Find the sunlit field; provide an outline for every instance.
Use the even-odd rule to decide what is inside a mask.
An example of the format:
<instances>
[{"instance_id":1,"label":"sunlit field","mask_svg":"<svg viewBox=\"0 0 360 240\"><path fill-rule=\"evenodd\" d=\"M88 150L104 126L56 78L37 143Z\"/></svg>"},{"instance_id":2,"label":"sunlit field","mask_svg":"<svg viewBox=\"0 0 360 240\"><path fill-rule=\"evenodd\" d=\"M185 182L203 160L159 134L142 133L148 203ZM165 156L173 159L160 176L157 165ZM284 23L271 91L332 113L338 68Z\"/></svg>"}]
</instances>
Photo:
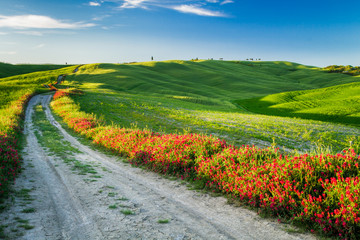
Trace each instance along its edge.
<instances>
[{"instance_id":1,"label":"sunlit field","mask_svg":"<svg viewBox=\"0 0 360 240\"><path fill-rule=\"evenodd\" d=\"M263 114L278 115L265 110L259 114L252 113L248 105L243 103L254 102L253 97L286 90L308 89L337 85L329 88L332 92L325 96L334 96L334 103L341 97L345 99L336 105L337 110L332 112L332 116L347 123L347 118L342 117L343 111L350 111L359 107L357 90L359 78L342 74L329 74L321 69L285 62L223 62L219 61L187 62L172 61L168 62L122 65L111 65L107 64L83 66L78 73L67 78L69 86L75 86L85 91L86 95L74 98L80 105L82 110L94 113L101 117L109 124L114 124L125 127L145 128L155 132L168 133L202 133L219 137L234 145L253 145L265 147L275 144L282 149L304 152L321 148L333 153L338 152L352 144L353 146L359 143L359 128L350 125L338 124L328 120L325 111L335 105L319 105L318 109L322 107L323 113L319 109L317 114L323 116L324 121L305 120L298 116L292 116L288 110L289 117L268 116ZM324 94L313 94L313 103L317 101L316 96L321 96L325 104ZM358 110L353 112L355 121ZM321 90L314 89L309 92L318 92ZM345 103L352 101L352 107ZM283 96L292 92L278 94ZM347 82L354 82L344 85L339 85ZM335 95L334 89L339 89ZM345 87L347 91L340 91ZM238 100L247 98L251 100Z\"/></svg>"}]
</instances>

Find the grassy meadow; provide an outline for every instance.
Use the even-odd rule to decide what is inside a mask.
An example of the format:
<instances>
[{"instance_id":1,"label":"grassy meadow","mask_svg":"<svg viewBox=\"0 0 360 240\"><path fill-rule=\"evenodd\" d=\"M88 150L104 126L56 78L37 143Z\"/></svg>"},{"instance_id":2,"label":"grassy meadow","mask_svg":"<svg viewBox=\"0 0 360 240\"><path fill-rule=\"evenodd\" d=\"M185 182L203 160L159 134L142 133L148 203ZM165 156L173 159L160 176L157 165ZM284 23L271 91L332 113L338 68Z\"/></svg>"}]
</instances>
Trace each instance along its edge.
<instances>
[{"instance_id":1,"label":"grassy meadow","mask_svg":"<svg viewBox=\"0 0 360 240\"><path fill-rule=\"evenodd\" d=\"M12 76L25 74L35 72L43 71L54 70L62 68L67 67L67 65L63 65L45 64L16 64L16 65L5 63L0 62L0 78L3 78Z\"/></svg>"},{"instance_id":2,"label":"grassy meadow","mask_svg":"<svg viewBox=\"0 0 360 240\"><path fill-rule=\"evenodd\" d=\"M263 97L236 101L237 103L252 112L271 115L296 117L306 119L312 119L332 122L343 123L360 127L360 82L354 82L356 83L343 84L330 87L310 90L285 92L284 93L274 94Z\"/></svg>"},{"instance_id":3,"label":"grassy meadow","mask_svg":"<svg viewBox=\"0 0 360 240\"><path fill-rule=\"evenodd\" d=\"M300 116L269 114L275 116L266 116L270 112L251 111L246 101L250 102L270 94L287 94L296 91L302 92L311 91L316 92L320 89L330 89L337 94L333 101L343 97L345 99L337 105L342 111L351 110L345 102L354 101L354 107L358 107L356 89L350 86L358 86L359 78L343 74L335 73L330 74L322 69L288 62L238 62L216 61L168 61L166 62L151 62L116 65L112 64L95 64L82 66L77 73L68 77L66 84L72 87L76 87L86 92L85 95L75 97L75 101L81 106L81 110L94 113L102 118L109 124L116 124L120 126L151 130L155 132L166 133L202 133L219 137L234 145L255 145L263 147L270 146L274 144L287 150L310 151L315 149L326 148L331 152L337 152L349 146L350 141L354 144L359 144L360 129L351 125L335 124L325 121L305 120ZM317 113L325 118L330 105L320 105ZM341 122L342 116L340 111L332 111L335 115ZM343 93L340 86L348 86L349 91ZM314 98L325 95L320 93L314 96L313 102L320 100Z\"/></svg>"},{"instance_id":4,"label":"grassy meadow","mask_svg":"<svg viewBox=\"0 0 360 240\"><path fill-rule=\"evenodd\" d=\"M6 108L11 102L16 100L22 96L26 94L31 94L42 88L44 84L56 83L58 76L62 74L68 73L72 73L73 69L75 69L75 66L69 66L64 68L60 65L57 69L53 70L41 71L32 72L30 73L17 75L15 70L15 75L8 77L0 78L0 109ZM31 72L32 68L27 69L27 67L24 68ZM47 69L45 66L42 68ZM10 65L13 66L18 66L16 65ZM55 68L56 65L52 67Z\"/></svg>"}]
</instances>

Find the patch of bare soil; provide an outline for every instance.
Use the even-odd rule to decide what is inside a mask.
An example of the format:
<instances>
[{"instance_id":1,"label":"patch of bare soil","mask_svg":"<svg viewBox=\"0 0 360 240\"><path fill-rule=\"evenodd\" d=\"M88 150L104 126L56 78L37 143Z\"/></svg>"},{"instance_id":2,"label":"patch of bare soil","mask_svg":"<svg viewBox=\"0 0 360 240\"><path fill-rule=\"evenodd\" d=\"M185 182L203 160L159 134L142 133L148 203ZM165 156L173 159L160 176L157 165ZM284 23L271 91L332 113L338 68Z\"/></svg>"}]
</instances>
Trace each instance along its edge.
<instances>
[{"instance_id":1,"label":"patch of bare soil","mask_svg":"<svg viewBox=\"0 0 360 240\"><path fill-rule=\"evenodd\" d=\"M316 239L310 235L292 233L285 231L286 225L279 224L275 221L262 219L254 212L227 204L226 198L216 197L190 190L180 181L170 181L156 174L138 168L134 168L117 158L107 156L89 148L67 133L53 117L49 109L50 95L39 95L32 98L26 112L26 123L25 132L27 140L27 146L23 153L25 169L17 181L16 190L20 192L25 189L30 189L29 196L35 200L24 203L21 197L16 197L8 210L0 214L1 223L9 225L17 223L19 218L26 220L34 228L27 230L19 230L22 234L11 232L11 227L6 228L10 235L20 239L173 239L312 239ZM47 118L60 132L66 140L74 147L79 149L80 153L76 153L75 158L83 164L91 165L97 171L97 175L77 175L68 164L48 153L39 143L34 133L35 129L32 121L33 107L40 102L44 106ZM24 213L23 209L35 209L30 213Z\"/></svg>"}]
</instances>

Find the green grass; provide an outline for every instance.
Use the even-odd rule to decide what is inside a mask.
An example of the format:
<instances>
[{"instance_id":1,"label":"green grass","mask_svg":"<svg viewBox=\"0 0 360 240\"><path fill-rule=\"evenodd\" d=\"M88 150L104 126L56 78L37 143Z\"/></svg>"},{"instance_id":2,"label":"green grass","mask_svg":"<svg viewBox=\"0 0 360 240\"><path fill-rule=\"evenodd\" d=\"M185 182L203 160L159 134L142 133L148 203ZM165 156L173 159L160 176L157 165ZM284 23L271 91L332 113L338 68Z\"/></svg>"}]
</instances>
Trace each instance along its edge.
<instances>
[{"instance_id":1,"label":"green grass","mask_svg":"<svg viewBox=\"0 0 360 240\"><path fill-rule=\"evenodd\" d=\"M47 148L51 153L60 158L67 164L70 166L73 171L79 175L84 175L91 174L91 177L96 178L101 178L101 176L97 175L98 173L93 166L87 163L82 162L74 158L74 153L81 153L78 149L71 146L71 144L62 137L57 128L52 125L47 119L44 111L42 105L37 105L35 108L35 113L33 116L34 125L36 126L37 130L35 133L39 141L42 146Z\"/></svg>"},{"instance_id":2,"label":"green grass","mask_svg":"<svg viewBox=\"0 0 360 240\"><path fill-rule=\"evenodd\" d=\"M115 197L117 194L118 193L110 192L108 194L109 197Z\"/></svg>"},{"instance_id":3,"label":"green grass","mask_svg":"<svg viewBox=\"0 0 360 240\"><path fill-rule=\"evenodd\" d=\"M136 213L128 209L122 209L124 210L119 211L125 215L133 215Z\"/></svg>"},{"instance_id":4,"label":"green grass","mask_svg":"<svg viewBox=\"0 0 360 240\"><path fill-rule=\"evenodd\" d=\"M295 91L269 95L264 97L237 101L237 103L250 111L263 114L294 117L319 120L333 122L350 124L360 127L360 82L352 83L317 89L304 91Z\"/></svg>"},{"instance_id":5,"label":"green grass","mask_svg":"<svg viewBox=\"0 0 360 240\"><path fill-rule=\"evenodd\" d=\"M28 224L29 222L29 220L25 220L18 217L15 217L15 220L19 223Z\"/></svg>"},{"instance_id":6,"label":"green grass","mask_svg":"<svg viewBox=\"0 0 360 240\"><path fill-rule=\"evenodd\" d=\"M123 201L127 201L130 200L124 197L122 197L115 200Z\"/></svg>"},{"instance_id":7,"label":"green grass","mask_svg":"<svg viewBox=\"0 0 360 240\"><path fill-rule=\"evenodd\" d=\"M28 189L24 188L18 191L16 191L14 195L17 197L18 197L26 201L32 201L33 199L30 194L30 192L34 189Z\"/></svg>"},{"instance_id":8,"label":"green grass","mask_svg":"<svg viewBox=\"0 0 360 240\"><path fill-rule=\"evenodd\" d=\"M47 147L52 153L58 156L71 162L77 161L72 158L73 153L80 153L79 150L71 146L71 144L64 139L60 134L57 128L52 125L47 119L43 108L40 104L35 107L35 112L33 116L33 121L36 128L35 134L42 146ZM77 167L75 163L74 165L75 169ZM81 165L78 166L81 168Z\"/></svg>"},{"instance_id":9,"label":"green grass","mask_svg":"<svg viewBox=\"0 0 360 240\"><path fill-rule=\"evenodd\" d=\"M117 205L115 204L111 205L110 204L109 209L116 209L117 207Z\"/></svg>"},{"instance_id":10,"label":"green grass","mask_svg":"<svg viewBox=\"0 0 360 240\"><path fill-rule=\"evenodd\" d=\"M67 65L63 65L43 64L39 65L29 64L16 64L16 65L5 63L0 62L0 78L4 78L6 77L24 74L35 72L53 70L68 67Z\"/></svg>"},{"instance_id":11,"label":"green grass","mask_svg":"<svg viewBox=\"0 0 360 240\"><path fill-rule=\"evenodd\" d=\"M0 239L5 239L7 237L4 232L4 230L5 230L7 226L5 225L0 225Z\"/></svg>"},{"instance_id":12,"label":"green grass","mask_svg":"<svg viewBox=\"0 0 360 240\"><path fill-rule=\"evenodd\" d=\"M21 227L25 229L26 230L30 230L34 228L34 226L27 224L22 224L18 226Z\"/></svg>"},{"instance_id":13,"label":"green grass","mask_svg":"<svg viewBox=\"0 0 360 240\"><path fill-rule=\"evenodd\" d=\"M196 62L182 61L168 61L164 62L150 62L118 65L112 64L95 64L82 66L78 73L67 79L82 88L93 88L138 94L155 94L183 100L198 103L204 105L222 105L225 103L217 100L231 101L235 99L246 99L286 91L311 89L358 81L354 77L341 74L329 74L321 69L288 62L239 62L217 61L200 61Z\"/></svg>"},{"instance_id":14,"label":"green grass","mask_svg":"<svg viewBox=\"0 0 360 240\"><path fill-rule=\"evenodd\" d=\"M168 219L159 219L157 222L161 224L166 224L170 222Z\"/></svg>"},{"instance_id":15,"label":"green grass","mask_svg":"<svg viewBox=\"0 0 360 240\"><path fill-rule=\"evenodd\" d=\"M20 212L27 213L32 213L36 212L36 209L34 208L26 208L28 209L24 209Z\"/></svg>"},{"instance_id":16,"label":"green grass","mask_svg":"<svg viewBox=\"0 0 360 240\"><path fill-rule=\"evenodd\" d=\"M64 74L70 74L77 66L69 66L71 67L62 68L54 70L36 72L12 76L4 78L0 78L0 110L6 108L13 101L17 100L22 96L26 94L32 94L36 92L43 91L47 91L43 86L44 84L48 84L56 82L59 75Z\"/></svg>"},{"instance_id":17,"label":"green grass","mask_svg":"<svg viewBox=\"0 0 360 240\"><path fill-rule=\"evenodd\" d=\"M94 113L107 123L133 128L146 129L163 133L202 133L219 137L234 145L250 145L254 144L262 147L269 146L275 141L276 146L288 149L309 151L321 147L329 147L330 151L336 152L349 146L350 141L359 143L360 129L356 128L319 121L304 120L299 118L285 118L281 116L270 116L255 114L241 106L244 100L275 93L300 89L303 93L307 89L316 92L320 88L336 89L340 86L356 86L359 78L343 74L329 73L321 69L288 62L242 62L208 61L189 62L179 61L168 61L164 62L152 62L120 65L110 64L94 64L82 66L77 73L67 77L66 85L80 88L85 91L85 95L73 97L80 106L82 111Z\"/></svg>"}]
</instances>

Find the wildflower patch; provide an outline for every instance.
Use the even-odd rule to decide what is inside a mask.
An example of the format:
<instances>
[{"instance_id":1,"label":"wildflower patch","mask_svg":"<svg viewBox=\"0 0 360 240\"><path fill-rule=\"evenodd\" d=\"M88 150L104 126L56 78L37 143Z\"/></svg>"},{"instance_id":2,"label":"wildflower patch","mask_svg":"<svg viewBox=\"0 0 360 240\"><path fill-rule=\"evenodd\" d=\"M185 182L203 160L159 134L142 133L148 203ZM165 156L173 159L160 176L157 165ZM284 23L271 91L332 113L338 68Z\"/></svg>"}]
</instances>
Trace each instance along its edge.
<instances>
[{"instance_id":1,"label":"wildflower patch","mask_svg":"<svg viewBox=\"0 0 360 240\"><path fill-rule=\"evenodd\" d=\"M276 148L262 149L252 146L233 146L216 137L197 134L160 134L145 130L131 129L107 126L94 115L80 111L80 107L74 103L69 94L60 93L51 104L54 111L63 118L65 123L77 132L93 140L93 142L127 158L131 164L144 166L156 172L164 174L174 175L182 179L201 182L210 189L220 191L267 214L296 223L307 226L310 231L337 237L354 239L360 234L360 214L359 167L360 157L352 148L334 155L329 154L289 156L282 155Z\"/></svg>"}]
</instances>

